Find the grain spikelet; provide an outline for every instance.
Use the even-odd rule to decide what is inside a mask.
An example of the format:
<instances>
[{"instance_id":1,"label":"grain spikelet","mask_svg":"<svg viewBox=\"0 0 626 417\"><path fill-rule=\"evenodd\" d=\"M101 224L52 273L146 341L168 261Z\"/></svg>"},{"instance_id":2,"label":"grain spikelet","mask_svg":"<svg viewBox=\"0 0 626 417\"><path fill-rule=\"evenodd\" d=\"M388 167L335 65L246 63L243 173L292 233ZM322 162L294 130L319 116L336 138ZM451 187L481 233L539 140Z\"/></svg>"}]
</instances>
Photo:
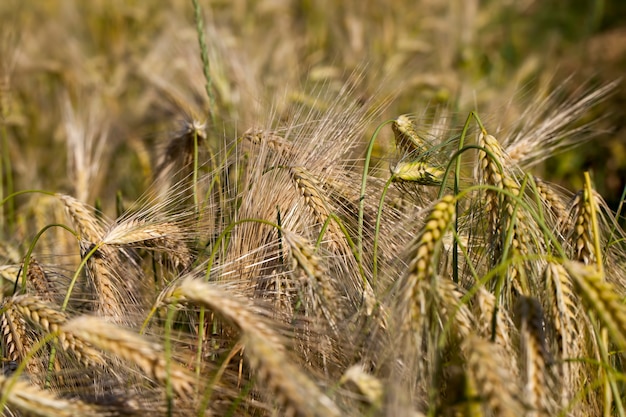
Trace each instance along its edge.
<instances>
[{"instance_id":1,"label":"grain spikelet","mask_svg":"<svg viewBox=\"0 0 626 417\"><path fill-rule=\"evenodd\" d=\"M104 360L98 351L74 337L71 333L64 332L62 326L67 322L68 318L67 314L50 306L51 305L36 297L29 295L20 295L7 299L5 303L5 308L9 311L14 311L47 333L57 333L58 341L60 345L64 350L74 352L78 359L86 365L95 364L103 364Z\"/></svg>"},{"instance_id":2,"label":"grain spikelet","mask_svg":"<svg viewBox=\"0 0 626 417\"><path fill-rule=\"evenodd\" d=\"M407 182L412 182L420 185L437 186L441 185L442 179L444 174L444 170L440 168L423 161L418 160L416 161L401 161L396 164L391 171L393 181L398 182L402 181Z\"/></svg>"},{"instance_id":3,"label":"grain spikelet","mask_svg":"<svg viewBox=\"0 0 626 417\"><path fill-rule=\"evenodd\" d=\"M462 293L456 284L452 280L439 277L437 280L437 293L439 297L440 305L439 311L441 315L453 323L452 329L456 334L459 340L463 340L471 334L472 334L475 328L475 321L472 313L466 304L461 304Z\"/></svg>"},{"instance_id":4,"label":"grain spikelet","mask_svg":"<svg viewBox=\"0 0 626 417\"><path fill-rule=\"evenodd\" d=\"M490 135L485 135L481 133L478 140L479 145L492 154L480 150L478 154L479 162L479 166L478 175L482 182L496 187L500 189L504 188L504 180L503 164L505 164L506 158L504 153L496 138ZM498 240L501 240L500 236L502 228L501 221L500 202L502 198L497 191L485 190L485 210L488 216L488 233L489 239L493 244L498 245ZM498 257L501 249L497 246L494 251L494 257Z\"/></svg>"},{"instance_id":5,"label":"grain spikelet","mask_svg":"<svg viewBox=\"0 0 626 417\"><path fill-rule=\"evenodd\" d=\"M515 307L516 311L516 318L518 322L521 347L521 354L523 366L524 398L532 410L529 415L533 416L542 415L552 415L553 405L550 396L553 386L552 379L549 373L549 366L552 361L546 344L545 325L542 307L536 298L522 296L518 299Z\"/></svg>"},{"instance_id":6,"label":"grain spikelet","mask_svg":"<svg viewBox=\"0 0 626 417\"><path fill-rule=\"evenodd\" d=\"M448 194L435 204L426 219L425 223L416 239L409 256L411 260L406 273L402 280L398 300L399 318L402 322L403 333L408 330L407 326L413 330L417 330L421 328L420 324L424 315L426 293L429 286L429 281L434 275L439 253L441 249L443 236L453 220L455 211L455 198Z\"/></svg>"},{"instance_id":7,"label":"grain spikelet","mask_svg":"<svg viewBox=\"0 0 626 417\"><path fill-rule=\"evenodd\" d=\"M608 331L614 342L622 349L626 349L626 306L622 301L620 294L611 283L605 281L595 266L590 266L578 262L568 261L563 265L573 281L579 297L583 300L585 307L599 318Z\"/></svg>"},{"instance_id":8,"label":"grain spikelet","mask_svg":"<svg viewBox=\"0 0 626 417\"><path fill-rule=\"evenodd\" d=\"M428 149L428 144L421 138L419 136L416 131L412 121L405 115L401 115L392 122L391 126L395 137L396 147L405 154L416 156L425 153Z\"/></svg>"},{"instance_id":9,"label":"grain spikelet","mask_svg":"<svg viewBox=\"0 0 626 417\"><path fill-rule=\"evenodd\" d=\"M198 140L198 144L204 138L206 138L205 123L195 120L190 114L185 114L181 129L170 139L163 153L160 161L155 171L158 176L155 182L166 185L174 173L181 171L185 173L190 171L193 159L194 149L194 142Z\"/></svg>"},{"instance_id":10,"label":"grain spikelet","mask_svg":"<svg viewBox=\"0 0 626 417\"><path fill-rule=\"evenodd\" d=\"M552 221L552 225L557 225L568 217L568 214L564 200L557 194L550 184L535 176L534 178L537 190L545 207L548 209L549 217Z\"/></svg>"},{"instance_id":11,"label":"grain spikelet","mask_svg":"<svg viewBox=\"0 0 626 417\"><path fill-rule=\"evenodd\" d=\"M589 139L599 132L589 128L596 122L586 123L580 123L589 109L605 98L616 89L618 81L601 86L585 83L573 92L566 91L571 87L570 80L562 83L544 99L529 107L519 118L519 124L512 133L505 138L504 143L512 162L526 169L558 153L571 148Z\"/></svg>"},{"instance_id":12,"label":"grain spikelet","mask_svg":"<svg viewBox=\"0 0 626 417\"><path fill-rule=\"evenodd\" d=\"M123 289L123 285L116 285L117 282L121 284L115 270L115 266L119 265L119 261L114 251L107 247L101 247L87 262L87 274L94 286L96 298L96 302L95 311L100 315L117 322L131 318L127 314L130 303L124 302Z\"/></svg>"},{"instance_id":13,"label":"grain spikelet","mask_svg":"<svg viewBox=\"0 0 626 417\"><path fill-rule=\"evenodd\" d=\"M303 168L299 167L295 167L290 169L291 174L296 188L315 218L318 224L322 224L328 220L330 214L334 212L328 200L323 192L319 181ZM332 248L336 248L338 244L334 242L341 242L344 240L343 233L335 221L330 220L326 234L328 235L326 240Z\"/></svg>"},{"instance_id":14,"label":"grain spikelet","mask_svg":"<svg viewBox=\"0 0 626 417\"><path fill-rule=\"evenodd\" d=\"M346 384L350 383L354 385L363 398L361 398L376 410L377 410L382 406L384 394L384 390L383 383L379 379L365 371L362 365L353 365L345 371L340 381L341 384Z\"/></svg>"},{"instance_id":15,"label":"grain spikelet","mask_svg":"<svg viewBox=\"0 0 626 417\"><path fill-rule=\"evenodd\" d=\"M75 339L92 345L118 358L135 364L149 377L161 384L166 385L168 378L174 391L181 396L188 396L193 393L194 377L182 366L166 358L161 346L148 340L144 337L119 326L107 322L99 318L87 316L81 316L70 320L61 327L61 331Z\"/></svg>"},{"instance_id":16,"label":"grain spikelet","mask_svg":"<svg viewBox=\"0 0 626 417\"><path fill-rule=\"evenodd\" d=\"M501 345L505 352L512 350L510 330L513 328L513 322L506 309L499 308L495 317L495 322L494 324L495 300L495 296L483 287L480 287L476 294L476 304L479 311L478 314L482 336L486 338L492 339L495 343ZM516 366L512 366L512 369L516 369Z\"/></svg>"},{"instance_id":17,"label":"grain spikelet","mask_svg":"<svg viewBox=\"0 0 626 417\"><path fill-rule=\"evenodd\" d=\"M303 289L310 288L305 294L311 293L312 311L316 311L319 308L333 330L337 332L337 322L342 316L342 309L340 306L340 297L329 278L328 272L323 267L321 259L315 253L313 247L301 237L289 231L284 231L283 236L290 249L290 253L293 259L294 267L298 267L305 275Z\"/></svg>"},{"instance_id":18,"label":"grain spikelet","mask_svg":"<svg viewBox=\"0 0 626 417\"><path fill-rule=\"evenodd\" d=\"M104 229L101 223L94 214L95 210L71 196L63 194L55 194L65 206L74 227L79 234L79 239L90 242L98 242L104 234Z\"/></svg>"},{"instance_id":19,"label":"grain spikelet","mask_svg":"<svg viewBox=\"0 0 626 417\"><path fill-rule=\"evenodd\" d=\"M575 259L586 264L595 264L597 257L594 248L594 239L591 222L591 204L595 204L592 200L586 188L578 193L571 204L574 218L575 219L573 227L569 235L569 239L573 247L574 253L573 255Z\"/></svg>"},{"instance_id":20,"label":"grain spikelet","mask_svg":"<svg viewBox=\"0 0 626 417\"><path fill-rule=\"evenodd\" d=\"M28 274L27 287L32 289L37 296L46 301L53 301L54 297L54 288L47 274L39 263L32 256L29 263Z\"/></svg>"},{"instance_id":21,"label":"grain spikelet","mask_svg":"<svg viewBox=\"0 0 626 417\"><path fill-rule=\"evenodd\" d=\"M17 361L22 360L32 344L27 336L25 328L26 325L23 318L19 315L9 306L5 304L5 308L0 321L0 328L2 332L4 351L4 357L10 360Z\"/></svg>"},{"instance_id":22,"label":"grain spikelet","mask_svg":"<svg viewBox=\"0 0 626 417\"><path fill-rule=\"evenodd\" d=\"M98 409L91 405L83 403L74 399L64 399L56 397L49 392L33 386L27 382L19 379L17 380L10 379L0 375L0 390L3 396L6 396L8 405L12 408L19 410L25 415L47 417L77 417L100 416L111 415Z\"/></svg>"},{"instance_id":23,"label":"grain spikelet","mask_svg":"<svg viewBox=\"0 0 626 417\"><path fill-rule=\"evenodd\" d=\"M231 295L225 291L197 279L187 278L163 296L165 302L188 302L207 307L238 328L242 333L242 342L245 347L244 352L252 368L256 370L259 378L267 384L268 388L285 407L287 414L301 414L307 416L339 416L340 412L335 404L297 367L288 358L278 336L268 322L259 318L246 300Z\"/></svg>"},{"instance_id":24,"label":"grain spikelet","mask_svg":"<svg viewBox=\"0 0 626 417\"><path fill-rule=\"evenodd\" d=\"M531 230L528 226L529 222L526 213L508 196L493 190L485 190L485 209L488 214L487 234L490 245L491 267L500 263L504 245L509 246L509 257L528 254L529 235ZM479 150L479 175L484 183L491 185L503 190L507 190L518 198L521 192L520 187L507 167L511 166L510 160L495 137L481 133L479 137L479 145L491 153ZM509 294L512 287L518 293L528 293L524 268L516 264L509 270L510 276L506 282L507 288L505 293ZM508 232L512 228L511 242L504 242Z\"/></svg>"},{"instance_id":25,"label":"grain spikelet","mask_svg":"<svg viewBox=\"0 0 626 417\"><path fill-rule=\"evenodd\" d=\"M123 305L130 306L130 302L125 302L126 288L132 280L136 279L132 274L128 274L128 280L121 280L117 275L116 268L122 268L122 259L120 254L111 248L105 246L99 248L95 254L88 259L86 271L95 290L96 302L96 311L100 314L115 320L119 321L126 316L126 310ZM87 254L102 238L105 234L103 225L95 216L92 209L85 204L67 195L59 194L56 196L63 202L75 228L79 234L83 255Z\"/></svg>"},{"instance_id":26,"label":"grain spikelet","mask_svg":"<svg viewBox=\"0 0 626 417\"><path fill-rule=\"evenodd\" d=\"M561 264L549 263L544 273L544 278L550 307L549 311L556 335L556 348L561 360L557 362L561 379L561 404L566 404L569 399L570 392L577 391L577 381L574 377L574 373L580 368L579 364L566 360L573 357L578 357L580 353L580 338L584 337L579 330L578 319L578 299L575 295L572 282L566 270Z\"/></svg>"},{"instance_id":27,"label":"grain spikelet","mask_svg":"<svg viewBox=\"0 0 626 417\"><path fill-rule=\"evenodd\" d=\"M107 232L103 237L101 242L103 245L135 247L145 247L157 250L165 251L172 259L177 267L187 268L191 261L191 254L189 248L185 245L183 231L176 223L169 221L143 221L132 217L128 219L115 224Z\"/></svg>"},{"instance_id":28,"label":"grain spikelet","mask_svg":"<svg viewBox=\"0 0 626 417\"><path fill-rule=\"evenodd\" d=\"M524 415L524 406L516 396L517 388L512 377L508 372L509 364L504 361L499 346L475 336L471 336L466 339L462 348L464 352L468 352L467 369L469 379L483 401L485 406L492 411L494 416L503 417L518 417Z\"/></svg>"},{"instance_id":29,"label":"grain spikelet","mask_svg":"<svg viewBox=\"0 0 626 417\"><path fill-rule=\"evenodd\" d=\"M257 129L256 130L251 128L244 132L242 138L247 141L256 146L266 146L273 151L278 152L287 156L292 152L292 147L290 143L283 138L269 131Z\"/></svg>"}]
</instances>

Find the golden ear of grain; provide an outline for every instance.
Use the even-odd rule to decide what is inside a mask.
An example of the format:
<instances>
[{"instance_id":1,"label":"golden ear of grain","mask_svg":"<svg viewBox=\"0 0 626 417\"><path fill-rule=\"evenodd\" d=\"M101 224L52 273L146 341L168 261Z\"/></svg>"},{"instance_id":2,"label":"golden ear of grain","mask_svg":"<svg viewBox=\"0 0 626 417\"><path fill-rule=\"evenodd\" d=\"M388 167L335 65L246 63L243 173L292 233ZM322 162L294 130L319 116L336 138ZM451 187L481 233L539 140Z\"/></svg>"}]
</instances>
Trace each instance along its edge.
<instances>
[{"instance_id":1,"label":"golden ear of grain","mask_svg":"<svg viewBox=\"0 0 626 417\"><path fill-rule=\"evenodd\" d=\"M366 402L376 410L380 409L382 407L384 396L384 391L383 382L379 379L368 373L364 370L362 365L353 365L345 371L339 383L343 385L350 383L354 385L365 402Z\"/></svg>"},{"instance_id":2,"label":"golden ear of grain","mask_svg":"<svg viewBox=\"0 0 626 417\"><path fill-rule=\"evenodd\" d=\"M269 131L258 129L257 130L250 128L243 134L242 139L247 141L256 146L266 146L273 151L278 152L286 156L292 153L292 145L285 139Z\"/></svg>"},{"instance_id":3,"label":"golden ear of grain","mask_svg":"<svg viewBox=\"0 0 626 417\"><path fill-rule=\"evenodd\" d=\"M416 244L415 248L410 255L412 260L409 266L409 272L414 275L416 280L421 280L426 279L433 274L437 259L434 259L441 246L443 235L450 226L454 219L455 215L455 204L456 200L452 195L447 195L435 204L428 216L422 229L416 240Z\"/></svg>"},{"instance_id":4,"label":"golden ear of grain","mask_svg":"<svg viewBox=\"0 0 626 417\"><path fill-rule=\"evenodd\" d=\"M130 301L125 302L123 294L124 288L120 283L120 279L117 275L116 267L121 267L120 259L116 256L115 251L107 247L101 247L94 255L89 258L86 264L86 268L87 276L90 278L94 288L96 305L95 310L98 314L105 317L110 320L117 322L129 319L136 319L127 314L127 308L131 307Z\"/></svg>"},{"instance_id":5,"label":"golden ear of grain","mask_svg":"<svg viewBox=\"0 0 626 417\"><path fill-rule=\"evenodd\" d=\"M545 323L542 306L536 298L522 296L518 298L515 308L516 312L516 318L518 322L521 347L521 354L524 372L523 377L524 386L523 390L526 403L532 408L531 415L551 415L554 410L554 403L551 397L554 386L553 380L549 369L552 359L547 346L545 331Z\"/></svg>"},{"instance_id":6,"label":"golden ear of grain","mask_svg":"<svg viewBox=\"0 0 626 417\"><path fill-rule=\"evenodd\" d=\"M82 342L87 343L100 349L119 359L135 364L149 377L163 385L169 381L173 389L179 396L188 397L194 393L195 378L181 365L166 357L161 346L150 341L146 338L129 330L105 321L99 318L87 316L81 316L67 321L61 328L62 333Z\"/></svg>"},{"instance_id":7,"label":"golden ear of grain","mask_svg":"<svg viewBox=\"0 0 626 417\"><path fill-rule=\"evenodd\" d=\"M117 223L109 229L102 239L101 244L111 246L134 247L146 247L152 249L166 252L174 262L176 267L186 268L191 262L192 257L189 249L185 244L183 238L184 234L182 229L175 223L167 221L144 221L134 218Z\"/></svg>"},{"instance_id":8,"label":"golden ear of grain","mask_svg":"<svg viewBox=\"0 0 626 417\"><path fill-rule=\"evenodd\" d=\"M577 295L583 300L583 303L587 309L599 318L603 325L608 331L613 341L622 349L626 349L626 307L621 298L620 294L612 284L604 280L604 276L599 272L595 266L587 265L579 262L567 261L563 265L569 275L573 280Z\"/></svg>"},{"instance_id":9,"label":"golden ear of grain","mask_svg":"<svg viewBox=\"0 0 626 417\"><path fill-rule=\"evenodd\" d=\"M22 360L30 348L32 344L26 333L26 325L22 317L14 311L10 304L5 302L3 306L4 310L0 323L0 329L2 333L3 343L4 348L3 353L6 358L13 361L18 361Z\"/></svg>"},{"instance_id":10,"label":"golden ear of grain","mask_svg":"<svg viewBox=\"0 0 626 417\"><path fill-rule=\"evenodd\" d=\"M37 296L46 301L53 301L54 292L52 284L49 279L48 276L40 264L32 257L31 257L28 268L27 281L27 288L31 288Z\"/></svg>"},{"instance_id":11,"label":"golden ear of grain","mask_svg":"<svg viewBox=\"0 0 626 417\"><path fill-rule=\"evenodd\" d=\"M68 195L62 194L56 194L57 198L63 203L75 229L79 234L79 239L90 242L98 242L104 234L104 229L99 220L95 217L95 213L94 209Z\"/></svg>"},{"instance_id":12,"label":"golden ear of grain","mask_svg":"<svg viewBox=\"0 0 626 417\"><path fill-rule=\"evenodd\" d=\"M0 391L3 397L6 397L7 403L9 407L17 409L25 415L47 417L87 417L106 416L110 414L104 410L100 410L93 406L74 399L63 399L55 396L50 392L38 388L21 379L6 378L0 374Z\"/></svg>"},{"instance_id":13,"label":"golden ear of grain","mask_svg":"<svg viewBox=\"0 0 626 417\"><path fill-rule=\"evenodd\" d=\"M538 229L522 207L511 197L503 193L492 190L485 190L485 209L488 213L487 232L492 267L500 263L504 246L509 248L509 257L523 256L529 253L529 244L532 240L531 236ZM495 137L481 133L479 137L479 144L486 151L479 151L479 176L482 182L507 191L517 197L521 197L521 188L511 171L514 167L508 157ZM529 286L526 275L525 263L514 263L508 271L509 276L505 283L505 301L512 299L512 290L520 294L529 294ZM508 235L509 230L513 230L509 241L505 242Z\"/></svg>"},{"instance_id":14,"label":"golden ear of grain","mask_svg":"<svg viewBox=\"0 0 626 417\"><path fill-rule=\"evenodd\" d=\"M302 167L294 167L289 169L297 190L310 210L318 224L324 224L328 219L331 214L335 211L330 202L327 198L319 181ZM325 239L333 250L337 250L340 244L335 242L343 242L345 239L341 230L334 220L330 220L326 233L329 239Z\"/></svg>"},{"instance_id":15,"label":"golden ear of grain","mask_svg":"<svg viewBox=\"0 0 626 417\"><path fill-rule=\"evenodd\" d=\"M258 313L251 307L249 302L239 297L235 297L223 290L197 279L186 278L162 297L165 302L186 302L207 307L241 330L245 355L260 379L266 384L269 391L273 393L280 404L284 405L287 414L318 416L337 416L341 414L336 404L318 388L316 384L295 365L288 358L278 336L267 321L258 317Z\"/></svg>"},{"instance_id":16,"label":"golden ear of grain","mask_svg":"<svg viewBox=\"0 0 626 417\"><path fill-rule=\"evenodd\" d=\"M311 295L313 299L308 301L312 303L312 311L320 310L331 328L334 332L338 331L338 321L343 318L343 309L341 305L341 296L334 287L329 275L325 268L323 267L321 259L315 254L313 247L301 237L292 232L283 230L283 236L290 249L290 254L293 258L294 263L302 272L304 276L304 282L302 287L312 289ZM309 293L308 291L302 291L305 295Z\"/></svg>"},{"instance_id":17,"label":"golden ear of grain","mask_svg":"<svg viewBox=\"0 0 626 417\"><path fill-rule=\"evenodd\" d=\"M448 321L452 322L452 330L459 340L463 340L475 331L475 319L467 304L461 304L462 293L459 288L452 280L439 277L437 280L437 292L439 304L438 313Z\"/></svg>"},{"instance_id":18,"label":"golden ear of grain","mask_svg":"<svg viewBox=\"0 0 626 417\"><path fill-rule=\"evenodd\" d=\"M452 223L455 215L455 197L448 195L435 203L425 221L424 225L417 237L409 254L411 261L405 274L400 283L399 294L397 299L398 317L402 323L403 333L411 330L419 330L424 316L426 294L429 290L429 280L434 277L438 256L442 246L442 239L446 231Z\"/></svg>"},{"instance_id":19,"label":"golden ear of grain","mask_svg":"<svg viewBox=\"0 0 626 417\"><path fill-rule=\"evenodd\" d=\"M515 327L507 309L499 308L496 310L496 301L495 296L483 287L480 287L476 293L476 305L478 309L478 316L480 327L482 337L493 340L494 342L502 347L504 351L509 351L513 350L510 332ZM510 368L517 369L517 365L515 364Z\"/></svg>"},{"instance_id":20,"label":"golden ear of grain","mask_svg":"<svg viewBox=\"0 0 626 417\"><path fill-rule=\"evenodd\" d=\"M565 201L555 190L549 183L537 177L534 177L534 181L541 200L548 211L550 223L558 228L558 227L568 216L568 214Z\"/></svg>"},{"instance_id":21,"label":"golden ear of grain","mask_svg":"<svg viewBox=\"0 0 626 417\"><path fill-rule=\"evenodd\" d=\"M5 303L6 311L10 312L13 311L29 321L46 333L57 333L58 342L64 350L73 352L82 363L86 365L104 365L104 360L101 354L90 346L77 339L71 334L64 332L62 326L67 322L68 318L67 314L53 307L49 303L30 295L19 295L7 299Z\"/></svg>"},{"instance_id":22,"label":"golden ear of grain","mask_svg":"<svg viewBox=\"0 0 626 417\"><path fill-rule=\"evenodd\" d=\"M505 417L518 417L524 415L525 409L524 405L520 399L516 397L518 390L513 378L509 372L509 364L504 361L499 346L473 335L465 340L462 350L467 353L467 374L472 386L478 393L478 397L484 401L484 406L492 412L494 416Z\"/></svg>"},{"instance_id":23,"label":"golden ear of grain","mask_svg":"<svg viewBox=\"0 0 626 417\"><path fill-rule=\"evenodd\" d=\"M573 283L563 265L551 262L547 265L544 275L548 300L550 307L549 312L556 336L556 349L560 360L556 363L559 370L561 382L560 386L561 404L566 405L570 399L571 392L577 392L579 385L579 378L574 377L580 372L580 364L567 360L571 358L580 357L585 336L578 322L581 318L579 316L579 300L574 293Z\"/></svg>"},{"instance_id":24,"label":"golden ear of grain","mask_svg":"<svg viewBox=\"0 0 626 417\"><path fill-rule=\"evenodd\" d=\"M597 254L595 254L591 215L591 204L595 204L587 189L585 189L578 193L571 204L575 221L571 231L568 235L574 251L573 258L586 264L593 264L597 262Z\"/></svg>"}]
</instances>

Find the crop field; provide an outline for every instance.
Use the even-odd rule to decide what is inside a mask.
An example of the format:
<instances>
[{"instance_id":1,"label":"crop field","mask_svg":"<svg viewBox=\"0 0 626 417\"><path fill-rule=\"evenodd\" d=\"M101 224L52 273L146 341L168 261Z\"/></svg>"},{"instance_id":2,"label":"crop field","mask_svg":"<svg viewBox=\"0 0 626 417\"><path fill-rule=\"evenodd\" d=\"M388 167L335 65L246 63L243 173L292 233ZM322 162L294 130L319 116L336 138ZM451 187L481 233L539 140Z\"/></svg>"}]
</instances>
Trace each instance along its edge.
<instances>
[{"instance_id":1,"label":"crop field","mask_svg":"<svg viewBox=\"0 0 626 417\"><path fill-rule=\"evenodd\" d=\"M460 417L625 416L626 386L626 240L622 212L626 171L626 91L620 79L626 59L625 7L618 1L485 1L179 0L161 1L111 0L2 0L0 8L0 406L5 416L175 416Z\"/></svg>"}]
</instances>

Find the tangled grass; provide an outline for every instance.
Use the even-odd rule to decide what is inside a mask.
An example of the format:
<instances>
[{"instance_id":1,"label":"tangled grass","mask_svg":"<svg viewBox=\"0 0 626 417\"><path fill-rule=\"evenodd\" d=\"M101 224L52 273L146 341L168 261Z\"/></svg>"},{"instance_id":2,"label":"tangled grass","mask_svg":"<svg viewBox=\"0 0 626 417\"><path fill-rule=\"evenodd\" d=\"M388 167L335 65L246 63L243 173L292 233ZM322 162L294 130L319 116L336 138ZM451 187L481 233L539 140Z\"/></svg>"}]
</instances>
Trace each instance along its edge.
<instances>
[{"instance_id":1,"label":"tangled grass","mask_svg":"<svg viewBox=\"0 0 626 417\"><path fill-rule=\"evenodd\" d=\"M114 201L104 201L111 186L102 170L114 156L109 138L115 124L103 116L102 102L79 108L65 89L58 94L66 137L69 191L15 189L9 175L23 168L7 169L8 148L3 146L2 250L0 328L3 359L0 402L5 415L72 416L156 415L305 416L623 416L626 389L621 352L626 346L626 248L618 214L611 211L593 187L590 173L580 173L584 187L575 194L540 178L535 166L550 156L591 139L589 113L616 85L588 86L569 95L567 83L520 113L514 125L471 111L464 122L447 111L385 117L395 106L385 93L363 97L360 93L370 74L366 68L355 72L338 89L332 82L266 111L270 118L246 115L229 126L229 97L204 35L199 35L202 98L209 104L206 120L193 115L204 113L155 70L137 72L183 116L182 127L163 143L128 140L134 158L122 157L139 173L127 179L141 194L131 201L120 191ZM4 109L2 125L4 142L21 131ZM199 34L205 32L199 3L193 2Z\"/></svg>"}]
</instances>

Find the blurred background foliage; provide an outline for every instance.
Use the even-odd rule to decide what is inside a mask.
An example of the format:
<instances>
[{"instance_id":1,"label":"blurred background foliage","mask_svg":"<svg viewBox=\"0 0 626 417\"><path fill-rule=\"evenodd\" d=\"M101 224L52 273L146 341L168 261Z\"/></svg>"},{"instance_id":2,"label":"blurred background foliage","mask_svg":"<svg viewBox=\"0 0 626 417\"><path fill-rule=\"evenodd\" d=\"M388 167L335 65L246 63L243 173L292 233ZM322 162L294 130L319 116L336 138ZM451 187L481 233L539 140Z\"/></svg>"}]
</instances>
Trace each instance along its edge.
<instances>
[{"instance_id":1,"label":"blurred background foliage","mask_svg":"<svg viewBox=\"0 0 626 417\"><path fill-rule=\"evenodd\" d=\"M209 129L217 143L236 137L251 126L269 126L272 120L289 121L289 103L298 102L313 106L326 105L315 95L320 86L332 90L350 87L356 97L387 104L379 121L406 113L417 113L424 121L435 116L435 109L447 108L459 126L469 111L476 109L490 130L514 124L526 107L540 100L568 79L566 90L620 79L626 64L626 3L622 0L419 0L345 0L201 0L214 90L217 101L217 123ZM208 109L191 0L121 0L5 0L0 3L0 61L4 189L38 188L80 194L75 179L76 171L91 169L83 194L86 200L114 201L118 193L134 199L151 180L153 162L184 118L207 119ZM580 189L583 169L592 169L598 191L616 208L623 188L626 169L626 86L621 82L609 100L594 108L589 118L603 118L595 128L602 132L597 141L545 161L542 175L569 188ZM87 146L67 139L72 135L92 144L98 136L106 146L82 151L88 158L78 161L70 146ZM393 147L390 130L375 152L382 162ZM357 72L361 81L351 84Z\"/></svg>"}]
</instances>

